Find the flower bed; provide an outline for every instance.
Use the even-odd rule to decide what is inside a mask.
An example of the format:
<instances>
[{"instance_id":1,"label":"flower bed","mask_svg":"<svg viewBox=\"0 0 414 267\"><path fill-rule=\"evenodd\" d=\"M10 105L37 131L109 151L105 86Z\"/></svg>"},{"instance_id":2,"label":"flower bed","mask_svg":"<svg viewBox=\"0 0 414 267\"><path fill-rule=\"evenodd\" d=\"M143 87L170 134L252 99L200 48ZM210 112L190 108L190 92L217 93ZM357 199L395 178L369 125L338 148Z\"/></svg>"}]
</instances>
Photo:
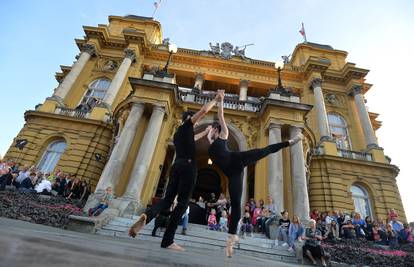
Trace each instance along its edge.
<instances>
[{"instance_id":1,"label":"flower bed","mask_svg":"<svg viewBox=\"0 0 414 267\"><path fill-rule=\"evenodd\" d=\"M36 194L15 192L11 191L0 192L0 216L15 219L22 220L45 225L62 228L67 224L69 215L73 214L78 215L82 214L82 210L68 202L64 197L44 196Z\"/></svg>"},{"instance_id":2,"label":"flower bed","mask_svg":"<svg viewBox=\"0 0 414 267\"><path fill-rule=\"evenodd\" d=\"M414 266L414 244L405 244L394 250L386 249L380 247L371 242L364 239L353 239L351 240L343 240L333 243L323 243L324 251L330 255L330 260L332 261L360 266L379 266L407 267Z\"/></svg>"}]
</instances>

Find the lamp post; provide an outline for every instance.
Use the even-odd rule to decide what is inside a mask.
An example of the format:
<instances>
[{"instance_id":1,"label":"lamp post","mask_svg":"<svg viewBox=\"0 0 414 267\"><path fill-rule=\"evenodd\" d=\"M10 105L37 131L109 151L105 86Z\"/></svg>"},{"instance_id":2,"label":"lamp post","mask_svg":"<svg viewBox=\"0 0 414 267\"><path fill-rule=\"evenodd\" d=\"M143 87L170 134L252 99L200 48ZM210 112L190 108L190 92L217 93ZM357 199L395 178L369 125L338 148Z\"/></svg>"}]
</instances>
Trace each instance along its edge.
<instances>
[{"instance_id":1,"label":"lamp post","mask_svg":"<svg viewBox=\"0 0 414 267\"><path fill-rule=\"evenodd\" d=\"M171 60L172 54L174 54L176 53L178 49L176 45L174 44L168 44L168 48L169 54L166 64L163 69L157 72L156 74L157 76L162 77L168 76L168 67Z\"/></svg>"}]
</instances>

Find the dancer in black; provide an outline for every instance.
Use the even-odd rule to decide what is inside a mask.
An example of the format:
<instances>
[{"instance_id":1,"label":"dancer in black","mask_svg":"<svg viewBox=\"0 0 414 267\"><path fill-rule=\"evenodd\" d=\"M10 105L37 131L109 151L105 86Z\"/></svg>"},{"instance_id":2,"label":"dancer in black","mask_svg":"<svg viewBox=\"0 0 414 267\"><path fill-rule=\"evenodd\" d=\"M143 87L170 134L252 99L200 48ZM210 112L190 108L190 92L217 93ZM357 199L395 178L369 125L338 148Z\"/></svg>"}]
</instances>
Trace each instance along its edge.
<instances>
[{"instance_id":1,"label":"dancer in black","mask_svg":"<svg viewBox=\"0 0 414 267\"><path fill-rule=\"evenodd\" d=\"M218 97L203 106L197 113L188 112L184 112L182 118L182 123L178 128L174 135L173 141L176 152L176 157L171 169L170 177L165 195L160 201L142 214L140 216L136 223L132 225L129 231L129 235L133 237L148 223L162 211L170 208L176 196L178 202L171 215L161 243L161 247L179 251L185 251L182 247L178 245L174 242L174 237L177 226L183 214L186 210L196 182L197 175L196 156L195 141L207 135L210 129L209 127L204 131L196 135L194 133L194 126L203 116L209 112L212 107L216 105Z\"/></svg>"},{"instance_id":2,"label":"dancer in black","mask_svg":"<svg viewBox=\"0 0 414 267\"><path fill-rule=\"evenodd\" d=\"M224 119L223 108L224 90L219 90L218 93L219 97L218 112L219 123L215 122L207 136L208 140L211 145L208 151L209 155L212 160L223 172L228 177L229 185L229 190L231 206L231 219L229 227L229 235L226 246L226 253L228 257L232 257L232 249L234 242L238 242L237 230L237 226L241 216L241 199L243 187L243 171L245 167L256 162L270 154L278 151L283 148L287 147L294 144L303 139L303 135L301 134L288 141L270 145L260 149L256 149L240 152L230 151L227 144L228 142L228 129Z\"/></svg>"}]
</instances>

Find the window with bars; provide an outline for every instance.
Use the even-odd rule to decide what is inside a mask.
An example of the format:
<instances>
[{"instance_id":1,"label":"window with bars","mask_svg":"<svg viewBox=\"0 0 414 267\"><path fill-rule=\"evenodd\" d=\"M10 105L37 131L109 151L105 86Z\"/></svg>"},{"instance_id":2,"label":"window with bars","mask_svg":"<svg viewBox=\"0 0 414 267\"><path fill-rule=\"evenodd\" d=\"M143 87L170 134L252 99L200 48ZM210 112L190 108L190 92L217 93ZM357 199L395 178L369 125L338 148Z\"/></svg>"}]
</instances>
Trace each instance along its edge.
<instances>
[{"instance_id":1,"label":"window with bars","mask_svg":"<svg viewBox=\"0 0 414 267\"><path fill-rule=\"evenodd\" d=\"M362 218L364 218L367 216L371 216L372 218L372 212L370 200L369 195L366 189L361 186L357 185L353 185L352 187L351 185L351 191L355 209L356 212L360 213Z\"/></svg>"},{"instance_id":2,"label":"window with bars","mask_svg":"<svg viewBox=\"0 0 414 267\"><path fill-rule=\"evenodd\" d=\"M99 103L103 100L110 85L111 82L112 81L106 78L100 78L95 80L89 85L87 90L79 106L79 108L85 109L89 109L89 110Z\"/></svg>"},{"instance_id":3,"label":"window with bars","mask_svg":"<svg viewBox=\"0 0 414 267\"><path fill-rule=\"evenodd\" d=\"M62 140L58 140L60 141L55 141L49 144L40 161L39 160L38 168L41 172L45 173L49 173L53 171L57 164L61 156L64 152L66 148L66 142Z\"/></svg>"},{"instance_id":4,"label":"window with bars","mask_svg":"<svg viewBox=\"0 0 414 267\"><path fill-rule=\"evenodd\" d=\"M334 113L328 113L328 119L330 130L332 136L336 142L338 148L344 149L347 150L351 150L351 145L347 124L345 120L341 115Z\"/></svg>"}]
</instances>

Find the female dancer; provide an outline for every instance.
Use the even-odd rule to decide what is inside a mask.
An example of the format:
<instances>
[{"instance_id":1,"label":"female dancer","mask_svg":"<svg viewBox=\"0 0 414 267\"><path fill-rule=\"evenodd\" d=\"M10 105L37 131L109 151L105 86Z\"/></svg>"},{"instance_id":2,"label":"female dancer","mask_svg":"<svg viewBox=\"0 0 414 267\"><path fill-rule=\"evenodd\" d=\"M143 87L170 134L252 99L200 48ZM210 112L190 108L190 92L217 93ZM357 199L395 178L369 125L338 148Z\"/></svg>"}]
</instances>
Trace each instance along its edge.
<instances>
[{"instance_id":1,"label":"female dancer","mask_svg":"<svg viewBox=\"0 0 414 267\"><path fill-rule=\"evenodd\" d=\"M218 90L219 99L218 106L218 113L219 123L215 122L207 135L210 145L208 152L211 159L223 172L228 177L229 185L229 190L231 206L231 219L229 227L229 236L226 245L226 255L231 258L233 251L233 243L238 242L237 229L237 225L241 216L241 199L243 183L243 171L245 167L256 162L261 159L272 153L274 153L285 147L291 146L303 139L303 135L299 134L291 140L284 142L270 145L260 149L255 149L239 152L230 151L227 144L228 140L228 129L224 119L223 108L224 90Z\"/></svg>"}]
</instances>

